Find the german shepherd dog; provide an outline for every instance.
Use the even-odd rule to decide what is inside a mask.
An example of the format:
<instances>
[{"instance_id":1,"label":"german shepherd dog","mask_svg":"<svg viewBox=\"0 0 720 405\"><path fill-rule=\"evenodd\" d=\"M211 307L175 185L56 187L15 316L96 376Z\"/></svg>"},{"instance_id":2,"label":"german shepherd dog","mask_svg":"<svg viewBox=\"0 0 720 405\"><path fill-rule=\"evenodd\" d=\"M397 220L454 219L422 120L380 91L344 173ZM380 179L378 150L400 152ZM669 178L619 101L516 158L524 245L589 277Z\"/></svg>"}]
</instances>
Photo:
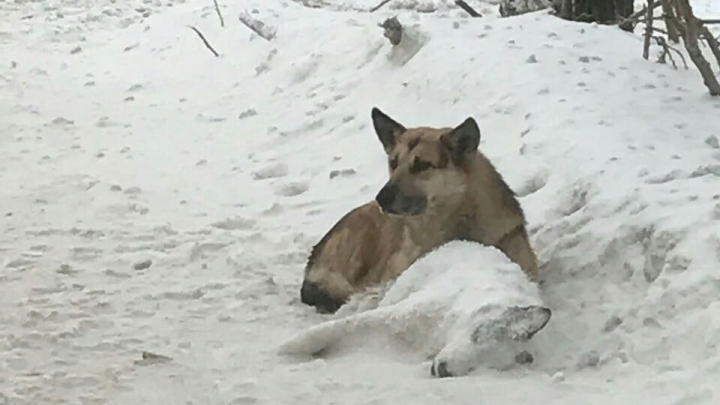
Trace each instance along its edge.
<instances>
[{"instance_id":1,"label":"german shepherd dog","mask_svg":"<svg viewBox=\"0 0 720 405\"><path fill-rule=\"evenodd\" d=\"M323 313L334 313L357 291L395 279L415 261L436 248L452 240L468 240L496 247L521 267L532 280L537 280L537 259L528 239L524 214L514 193L486 157L479 151L480 131L476 122L471 116L455 128L405 127L374 107L371 113L374 129L388 157L389 179L374 200L352 210L337 222L313 248L306 266L301 292L301 301Z\"/></svg>"}]
</instances>

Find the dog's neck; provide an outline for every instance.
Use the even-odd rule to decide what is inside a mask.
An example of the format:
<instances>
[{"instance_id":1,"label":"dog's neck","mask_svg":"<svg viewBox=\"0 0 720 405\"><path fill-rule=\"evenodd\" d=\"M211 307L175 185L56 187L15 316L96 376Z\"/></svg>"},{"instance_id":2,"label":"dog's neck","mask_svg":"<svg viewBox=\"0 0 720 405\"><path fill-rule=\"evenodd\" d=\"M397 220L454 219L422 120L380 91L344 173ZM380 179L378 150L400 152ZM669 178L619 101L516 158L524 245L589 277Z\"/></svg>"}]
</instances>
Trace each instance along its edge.
<instances>
[{"instance_id":1,"label":"dog's neck","mask_svg":"<svg viewBox=\"0 0 720 405\"><path fill-rule=\"evenodd\" d=\"M523 215L513 193L485 156L478 152L468 163L468 187L459 206L436 208L430 213L413 217L402 218L401 222L409 237L419 246L428 251L452 240L469 240L493 246L504 236L517 227L518 221L522 221Z\"/></svg>"},{"instance_id":2,"label":"dog's neck","mask_svg":"<svg viewBox=\"0 0 720 405\"><path fill-rule=\"evenodd\" d=\"M403 222L404 227L408 234L416 244L426 249L432 249L453 239L455 232L453 225L456 222L457 210L448 209L450 210L435 210L431 213L426 214L415 217L406 217Z\"/></svg>"},{"instance_id":3,"label":"dog's neck","mask_svg":"<svg viewBox=\"0 0 720 405\"><path fill-rule=\"evenodd\" d=\"M517 226L518 220L522 220L523 214L512 191L500 176L491 163L485 156L478 152L468 163L469 167L468 171L469 175L465 201L456 217L456 239L465 239L487 244L495 244L506 234Z\"/></svg>"}]
</instances>

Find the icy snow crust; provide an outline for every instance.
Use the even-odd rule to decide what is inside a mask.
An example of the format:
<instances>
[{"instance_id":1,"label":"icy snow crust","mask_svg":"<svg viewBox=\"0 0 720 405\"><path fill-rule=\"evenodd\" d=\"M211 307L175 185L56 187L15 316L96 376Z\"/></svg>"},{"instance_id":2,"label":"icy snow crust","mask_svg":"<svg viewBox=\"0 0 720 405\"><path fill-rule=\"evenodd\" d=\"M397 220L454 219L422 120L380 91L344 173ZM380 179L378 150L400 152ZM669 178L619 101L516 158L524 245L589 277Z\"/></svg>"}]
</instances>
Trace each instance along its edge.
<instances>
[{"instance_id":1,"label":"icy snow crust","mask_svg":"<svg viewBox=\"0 0 720 405\"><path fill-rule=\"evenodd\" d=\"M0 1L0 404L385 404L490 403L507 404L717 404L720 399L720 148L720 100L708 98L697 73L641 60L641 39L616 28L563 22L543 12L499 20L491 3L473 3L486 17L473 20L447 2L430 3L436 12L415 12L405 0L371 14L362 11L375 1L333 3L328 9L304 7L301 2L220 0L227 27L220 28L212 2ZM482 368L461 379L430 379L429 364L400 352L358 350L326 360L296 361L277 355L279 345L328 318L299 303L298 291L309 248L348 210L374 197L386 178L386 158L370 124L370 107L377 106L405 125L454 126L470 115L478 120L484 137L480 146L520 197L541 263L543 302L554 311L550 323L532 339L534 364L505 371ZM376 24L395 14L413 35L405 46L393 50ZM241 12L256 10L252 15L278 31L269 43L236 21ZM694 1L699 16L718 16L717 1ZM187 24L199 28L222 56L214 58ZM170 362L140 361L143 350L170 357Z\"/></svg>"}]
</instances>

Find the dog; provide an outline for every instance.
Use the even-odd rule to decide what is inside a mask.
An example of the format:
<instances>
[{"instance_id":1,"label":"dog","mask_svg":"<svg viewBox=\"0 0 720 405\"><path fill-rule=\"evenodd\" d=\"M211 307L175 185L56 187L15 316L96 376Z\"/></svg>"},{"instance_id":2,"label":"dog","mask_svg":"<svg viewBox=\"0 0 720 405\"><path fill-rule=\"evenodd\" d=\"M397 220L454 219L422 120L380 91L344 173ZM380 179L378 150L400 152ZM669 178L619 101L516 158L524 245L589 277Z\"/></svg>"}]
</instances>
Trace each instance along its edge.
<instances>
[{"instance_id":1,"label":"dog","mask_svg":"<svg viewBox=\"0 0 720 405\"><path fill-rule=\"evenodd\" d=\"M488 159L478 149L481 134L476 121L470 116L455 128L405 127L374 106L371 112L373 127L388 157L389 178L374 200L352 210L338 221L312 249L306 267L300 294L301 302L314 307L321 313L334 313L357 291L395 279L421 256L452 240L469 240L497 248L520 267L535 282L538 275L537 259L528 238L524 213L514 193Z\"/></svg>"}]
</instances>

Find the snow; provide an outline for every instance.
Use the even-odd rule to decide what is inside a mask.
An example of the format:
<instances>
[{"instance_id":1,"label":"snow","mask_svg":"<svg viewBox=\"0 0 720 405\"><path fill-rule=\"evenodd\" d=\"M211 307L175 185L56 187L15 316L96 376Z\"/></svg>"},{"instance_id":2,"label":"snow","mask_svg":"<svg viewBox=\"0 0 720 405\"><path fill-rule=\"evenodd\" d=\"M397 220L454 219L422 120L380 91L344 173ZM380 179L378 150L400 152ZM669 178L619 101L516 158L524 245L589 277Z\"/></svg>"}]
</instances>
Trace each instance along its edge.
<instances>
[{"instance_id":1,"label":"snow","mask_svg":"<svg viewBox=\"0 0 720 405\"><path fill-rule=\"evenodd\" d=\"M419 259L394 281L355 295L347 304L340 308L335 318L304 331L281 346L280 354L310 357L318 353L328 354L370 348L374 355L391 341L397 341L416 351L415 357L432 358L434 372L441 366L452 376L461 376L480 366L499 368L507 368L513 365L515 356L522 352L523 343L546 325L552 312L544 306L537 283L531 282L521 268L497 249L470 242L455 241L446 244ZM375 341L379 341L380 345L371 345Z\"/></svg>"},{"instance_id":2,"label":"snow","mask_svg":"<svg viewBox=\"0 0 720 405\"><path fill-rule=\"evenodd\" d=\"M0 2L0 287L0 404L275 404L299 402L357 404L516 403L697 405L718 403L720 320L720 151L712 137L720 137L720 100L709 97L697 72L641 60L642 38L610 27L564 22L542 12L506 19L498 19L494 2L472 4L486 17L472 20L448 1L398 1L372 14L363 11L375 1L337 2L324 8L304 7L301 2L248 0L240 4L219 0L227 27L220 28L212 1L66 1ZM520 196L541 265L541 294L553 315L548 325L532 339L534 364L508 371L480 368L466 377L434 380L416 357L358 349L334 358L295 362L276 353L281 344L328 318L299 303L299 288L309 248L348 210L373 198L386 179L386 158L370 124L370 109L375 105L405 125L453 126L473 115L484 136L480 147ZM396 14L413 41L393 50L376 24ZM277 34L269 43L251 32L237 17L246 10ZM693 1L698 16L718 16L717 1ZM187 25L197 26L221 55L216 59ZM143 350L171 358L163 363L140 361Z\"/></svg>"}]
</instances>

